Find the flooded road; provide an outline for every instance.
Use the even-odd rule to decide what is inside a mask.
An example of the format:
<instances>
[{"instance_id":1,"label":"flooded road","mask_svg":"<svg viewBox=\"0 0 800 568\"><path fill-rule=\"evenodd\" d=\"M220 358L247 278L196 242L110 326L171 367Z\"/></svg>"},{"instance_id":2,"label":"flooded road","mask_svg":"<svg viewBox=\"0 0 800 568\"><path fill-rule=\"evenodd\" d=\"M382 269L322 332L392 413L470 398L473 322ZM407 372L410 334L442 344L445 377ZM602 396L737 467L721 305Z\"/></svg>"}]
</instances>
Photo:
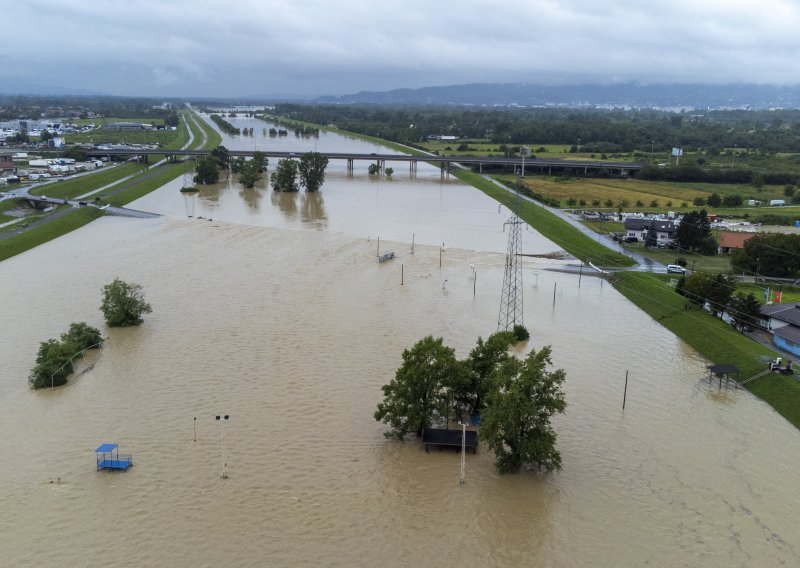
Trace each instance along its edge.
<instances>
[{"instance_id":1,"label":"flooded road","mask_svg":"<svg viewBox=\"0 0 800 568\"><path fill-rule=\"evenodd\" d=\"M554 474L497 475L486 446L467 458L467 484L459 487L459 454L424 451L418 443L387 441L372 414L405 349L425 335L443 336L461 358L496 326L503 266L502 254L447 246L439 267L439 247L393 242L398 259L378 265L374 240L336 228L330 208L327 226L243 222L242 218L187 219L182 213L156 220L106 218L0 264L0 307L6 332L0 345L5 370L0 378L0 557L4 566L262 566L795 566L800 564L800 436L792 426L748 392L721 389L705 380L705 361L601 280L544 271L542 261L525 261L525 318L535 347L552 344L555 365L566 370L567 413L554 419L564 470ZM39 342L62 333L73 320L98 326L108 340L92 365L63 390L31 392L26 382ZM116 277L141 283L154 311L138 329L106 329L98 310L101 286ZM95 472L94 447L112 441L133 455L135 467L121 475ZM230 478L221 480L221 431L214 414L231 414L224 433ZM261 203L275 220L284 215L265 190ZM473 214L489 227L499 218L495 207ZM411 204L395 211L396 222L414 223ZM452 242L470 242L470 231L452 228ZM626 410L621 409L625 370L630 372ZM164 188L148 198L170 200L172 191Z\"/></svg>"}]
</instances>

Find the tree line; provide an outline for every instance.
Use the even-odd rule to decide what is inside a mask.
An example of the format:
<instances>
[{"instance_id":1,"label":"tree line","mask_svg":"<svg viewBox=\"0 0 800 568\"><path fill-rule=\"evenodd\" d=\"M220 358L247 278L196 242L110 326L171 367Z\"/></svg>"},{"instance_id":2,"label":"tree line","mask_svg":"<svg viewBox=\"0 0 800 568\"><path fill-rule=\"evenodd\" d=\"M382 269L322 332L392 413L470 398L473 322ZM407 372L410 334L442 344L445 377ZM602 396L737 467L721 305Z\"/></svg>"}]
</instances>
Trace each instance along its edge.
<instances>
[{"instance_id":1,"label":"tree line","mask_svg":"<svg viewBox=\"0 0 800 568\"><path fill-rule=\"evenodd\" d=\"M589 110L540 108L509 108L431 107L413 106L397 107L370 105L306 105L285 103L276 105L275 114L289 118L319 124L335 124L338 128L403 143L417 143L430 134L451 135L468 139L487 139L495 143L522 144L532 142L575 146L579 144L583 152L667 152L674 146L681 146L688 152L703 149L710 155L718 155L724 148L757 149L763 152L800 152L800 110L773 110L767 111L721 110L690 114L638 109Z\"/></svg>"},{"instance_id":2,"label":"tree line","mask_svg":"<svg viewBox=\"0 0 800 568\"><path fill-rule=\"evenodd\" d=\"M218 146L206 156L198 160L195 170L194 182L204 184L213 184L219 181L220 170L230 169L231 173L239 175L239 182L251 189L267 170L269 161L264 152L254 152L252 160L247 160L243 157L232 158L228 149L224 146ZM279 160L270 181L274 191L297 192L301 187L310 192L317 192L324 183L326 169L330 160L317 152L308 152L301 155L299 160L289 158Z\"/></svg>"}]
</instances>

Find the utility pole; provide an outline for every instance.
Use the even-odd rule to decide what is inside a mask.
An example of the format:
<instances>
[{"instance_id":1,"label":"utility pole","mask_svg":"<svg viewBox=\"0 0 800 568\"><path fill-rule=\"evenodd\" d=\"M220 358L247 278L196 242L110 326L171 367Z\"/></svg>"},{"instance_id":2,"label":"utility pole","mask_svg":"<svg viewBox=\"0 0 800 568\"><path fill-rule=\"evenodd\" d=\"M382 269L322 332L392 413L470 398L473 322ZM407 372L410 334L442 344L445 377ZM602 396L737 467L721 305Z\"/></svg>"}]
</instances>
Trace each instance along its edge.
<instances>
[{"instance_id":1,"label":"utility pole","mask_svg":"<svg viewBox=\"0 0 800 568\"><path fill-rule=\"evenodd\" d=\"M227 463L225 450L224 437L224 424L230 419L230 415L218 415L214 418L221 423L221 428L222 452L222 464L223 468L222 479L228 479Z\"/></svg>"}]
</instances>

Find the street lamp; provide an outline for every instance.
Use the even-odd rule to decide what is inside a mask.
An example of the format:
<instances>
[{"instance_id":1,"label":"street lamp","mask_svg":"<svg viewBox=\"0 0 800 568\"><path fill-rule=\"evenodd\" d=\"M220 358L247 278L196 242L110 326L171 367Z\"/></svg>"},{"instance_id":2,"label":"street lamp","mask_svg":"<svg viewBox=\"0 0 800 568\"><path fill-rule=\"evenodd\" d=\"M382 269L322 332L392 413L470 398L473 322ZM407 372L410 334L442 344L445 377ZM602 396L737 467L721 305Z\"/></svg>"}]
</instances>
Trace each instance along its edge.
<instances>
[{"instance_id":1,"label":"street lamp","mask_svg":"<svg viewBox=\"0 0 800 568\"><path fill-rule=\"evenodd\" d=\"M525 146L521 146L520 149L520 153L522 157L522 167L521 172L520 179L524 178L525 168L525 158L527 154L528 156L530 152L529 148Z\"/></svg>"},{"instance_id":2,"label":"street lamp","mask_svg":"<svg viewBox=\"0 0 800 568\"><path fill-rule=\"evenodd\" d=\"M228 478L227 468L227 464L225 451L224 438L224 424L230 419L230 415L218 415L214 418L221 423L222 454L222 461L223 469L222 478L224 479Z\"/></svg>"},{"instance_id":3,"label":"street lamp","mask_svg":"<svg viewBox=\"0 0 800 568\"><path fill-rule=\"evenodd\" d=\"M653 163L654 143L654 140L651 140L651 146L650 161L651 166Z\"/></svg>"}]
</instances>

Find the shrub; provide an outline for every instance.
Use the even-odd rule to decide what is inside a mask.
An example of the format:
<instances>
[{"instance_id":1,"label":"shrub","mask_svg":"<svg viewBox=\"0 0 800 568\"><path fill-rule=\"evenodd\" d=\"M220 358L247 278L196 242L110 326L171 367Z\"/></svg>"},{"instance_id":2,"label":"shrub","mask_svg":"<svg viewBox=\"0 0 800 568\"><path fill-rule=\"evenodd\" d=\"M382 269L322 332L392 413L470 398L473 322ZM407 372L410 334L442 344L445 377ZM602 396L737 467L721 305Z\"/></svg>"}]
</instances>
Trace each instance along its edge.
<instances>
[{"instance_id":1,"label":"shrub","mask_svg":"<svg viewBox=\"0 0 800 568\"><path fill-rule=\"evenodd\" d=\"M141 315L152 312L152 308L144 299L141 286L138 284L125 282L120 279L116 279L104 287L102 291L102 302L100 308L104 315L107 325L114 327L123 327L137 325L142 322Z\"/></svg>"},{"instance_id":2,"label":"shrub","mask_svg":"<svg viewBox=\"0 0 800 568\"><path fill-rule=\"evenodd\" d=\"M62 385L67 382L67 378L74 370L72 359L79 353L85 349L99 347L102 340L99 330L83 322L71 324L67 332L61 335L61 340L50 339L41 343L37 355L36 363L29 376L29 383L32 389L48 388Z\"/></svg>"},{"instance_id":3,"label":"shrub","mask_svg":"<svg viewBox=\"0 0 800 568\"><path fill-rule=\"evenodd\" d=\"M523 341L529 339L530 335L528 331L525 326L520 324L516 324L513 328L513 333L516 341Z\"/></svg>"}]
</instances>

